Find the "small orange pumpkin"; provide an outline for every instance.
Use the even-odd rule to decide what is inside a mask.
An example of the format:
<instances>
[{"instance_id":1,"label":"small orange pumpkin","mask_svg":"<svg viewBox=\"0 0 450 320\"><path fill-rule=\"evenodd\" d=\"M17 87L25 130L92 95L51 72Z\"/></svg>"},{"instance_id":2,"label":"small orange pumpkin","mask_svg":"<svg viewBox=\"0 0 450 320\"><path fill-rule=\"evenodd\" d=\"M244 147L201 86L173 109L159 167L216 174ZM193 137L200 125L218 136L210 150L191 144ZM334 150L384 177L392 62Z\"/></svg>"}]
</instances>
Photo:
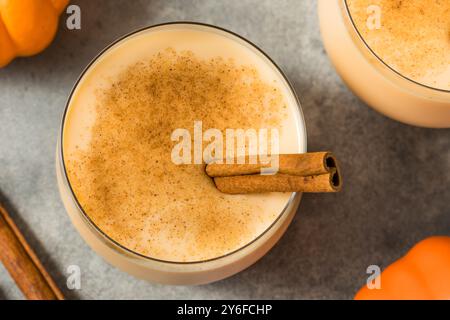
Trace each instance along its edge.
<instances>
[{"instance_id":1,"label":"small orange pumpkin","mask_svg":"<svg viewBox=\"0 0 450 320\"><path fill-rule=\"evenodd\" d=\"M46 48L54 38L57 29L59 16L67 5L70 0L0 0L0 68L6 65L17 56L29 56L37 54Z\"/></svg>"},{"instance_id":2,"label":"small orange pumpkin","mask_svg":"<svg viewBox=\"0 0 450 320\"><path fill-rule=\"evenodd\" d=\"M432 237L424 240L415 245L406 255L385 269L381 274L381 289L368 289L366 285L356 294L355 299L364 300L398 300L402 299L419 300L429 300L433 299L446 300L450 299L450 237Z\"/></svg>"}]
</instances>

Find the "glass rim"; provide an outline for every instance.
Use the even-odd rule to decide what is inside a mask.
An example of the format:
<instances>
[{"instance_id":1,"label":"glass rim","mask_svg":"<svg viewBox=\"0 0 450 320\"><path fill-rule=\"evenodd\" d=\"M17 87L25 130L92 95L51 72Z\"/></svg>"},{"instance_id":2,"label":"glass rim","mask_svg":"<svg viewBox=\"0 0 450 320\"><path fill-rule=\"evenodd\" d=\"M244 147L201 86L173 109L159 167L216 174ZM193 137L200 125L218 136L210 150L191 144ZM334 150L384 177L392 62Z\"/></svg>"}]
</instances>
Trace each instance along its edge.
<instances>
[{"instance_id":1,"label":"glass rim","mask_svg":"<svg viewBox=\"0 0 450 320\"><path fill-rule=\"evenodd\" d=\"M68 177L64 157L64 149L63 145L65 120L74 94L85 75L96 62L106 53L116 45L134 35L159 27L174 25L188 25L212 29L232 36L243 42L253 48L275 68L287 85L288 90L294 99L302 127L303 140L304 148L301 152L307 152L307 136L305 119L300 101L292 85L283 71L264 51L252 42L240 35L224 28L205 23L189 21L175 21L152 25L140 28L130 32L116 39L99 52L87 65L78 77L71 90L65 105L60 128L60 133L58 137L58 152L60 165L63 181L78 211L84 220L103 240L108 247L115 246L114 250L118 249L135 258L142 259L153 262L175 265L193 265L222 260L235 254L249 247L260 239L269 232L286 213L288 208L294 203L294 199L301 196L301 193L293 192L284 207L273 222L261 233L256 237L244 245L234 250L220 256L208 259L192 261L173 261L160 259L145 255L128 248L112 238L97 225L84 210L79 201L73 189ZM299 132L297 132L300 138Z\"/></svg>"},{"instance_id":2,"label":"glass rim","mask_svg":"<svg viewBox=\"0 0 450 320\"><path fill-rule=\"evenodd\" d=\"M450 90L443 89L430 86L412 79L404 75L395 69L387 63L371 48L362 35L359 30L353 18L348 5L347 0L341 0L344 5L347 18L348 18L351 23L352 28L356 33L358 37L364 46L369 52L373 56L385 67L396 74L398 76L407 81L411 84L417 85L425 89L434 91L440 93L449 94Z\"/></svg>"}]
</instances>

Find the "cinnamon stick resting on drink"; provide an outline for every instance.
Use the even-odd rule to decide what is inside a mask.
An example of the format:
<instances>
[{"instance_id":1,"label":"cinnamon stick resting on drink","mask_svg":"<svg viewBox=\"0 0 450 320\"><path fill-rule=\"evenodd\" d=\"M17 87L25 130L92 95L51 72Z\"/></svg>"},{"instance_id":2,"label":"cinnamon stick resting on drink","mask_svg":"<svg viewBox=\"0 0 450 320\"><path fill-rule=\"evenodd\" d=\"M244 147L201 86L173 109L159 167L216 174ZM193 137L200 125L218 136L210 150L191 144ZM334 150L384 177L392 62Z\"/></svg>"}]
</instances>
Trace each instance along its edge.
<instances>
[{"instance_id":1,"label":"cinnamon stick resting on drink","mask_svg":"<svg viewBox=\"0 0 450 320\"><path fill-rule=\"evenodd\" d=\"M260 170L271 167L267 164L249 164L246 158L245 164L239 164L215 163L208 164L206 168L206 173L213 178L216 186L218 190L225 193L234 194L273 192L337 192L341 190L342 186L342 179L336 159L332 153L328 152L314 152L316 153L294 154L285 154L279 155L279 164L277 172L271 175L263 175Z\"/></svg>"},{"instance_id":2,"label":"cinnamon stick resting on drink","mask_svg":"<svg viewBox=\"0 0 450 320\"><path fill-rule=\"evenodd\" d=\"M278 155L279 167L277 173L302 176L308 176L324 174L329 172L331 168L336 168L337 164L336 159L332 153L328 152L311 152L313 153L295 154L282 154ZM207 175L211 177L219 177L258 174L261 173L261 169L269 168L271 164L263 164L259 163L253 164L250 163L248 156L242 159L238 158L233 160L233 164L228 164L224 160L222 164L212 162L206 168ZM237 160L241 160L242 164Z\"/></svg>"}]
</instances>

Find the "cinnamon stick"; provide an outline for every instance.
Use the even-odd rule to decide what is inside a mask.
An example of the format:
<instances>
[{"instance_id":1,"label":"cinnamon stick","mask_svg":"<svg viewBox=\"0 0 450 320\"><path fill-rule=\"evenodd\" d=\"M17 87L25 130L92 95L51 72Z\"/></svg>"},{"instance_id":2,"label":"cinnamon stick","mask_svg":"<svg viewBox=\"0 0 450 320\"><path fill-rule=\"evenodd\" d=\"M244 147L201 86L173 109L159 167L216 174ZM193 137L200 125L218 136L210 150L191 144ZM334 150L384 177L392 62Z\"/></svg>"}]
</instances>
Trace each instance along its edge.
<instances>
[{"instance_id":1,"label":"cinnamon stick","mask_svg":"<svg viewBox=\"0 0 450 320\"><path fill-rule=\"evenodd\" d=\"M279 154L279 165L277 173L294 175L307 176L324 174L330 171L331 168L337 168L337 162L335 156L330 152L311 152L313 153L295 154ZM232 164L226 163L226 160L222 160L223 163L218 163L214 162L206 166L206 173L211 177L220 177L244 175L255 174L259 174L263 168L269 168L271 164L264 164L258 163L254 164L250 164L248 155L245 159L241 159L243 164L238 163L237 158L232 160Z\"/></svg>"},{"instance_id":2,"label":"cinnamon stick","mask_svg":"<svg viewBox=\"0 0 450 320\"><path fill-rule=\"evenodd\" d=\"M218 190L224 193L233 194L261 193L268 192L325 192L323 193L340 191L342 186L340 177L335 168L328 173L310 176L301 176L281 174L271 175L247 175L224 177L217 177L213 179Z\"/></svg>"},{"instance_id":3,"label":"cinnamon stick","mask_svg":"<svg viewBox=\"0 0 450 320\"><path fill-rule=\"evenodd\" d=\"M32 300L64 300L63 295L43 266L34 252L28 244L24 237L11 218L5 209L0 204L0 260L26 298Z\"/></svg>"},{"instance_id":4,"label":"cinnamon stick","mask_svg":"<svg viewBox=\"0 0 450 320\"><path fill-rule=\"evenodd\" d=\"M206 173L213 178L216 186L218 190L225 193L236 194L274 192L337 192L341 190L342 186L342 179L336 158L331 152L313 152L315 153L295 154L285 154L279 155L279 166L276 174L270 175L260 174L262 168L270 167L268 165L259 163L255 164L249 164L247 156L245 164L210 163L206 167Z\"/></svg>"}]
</instances>

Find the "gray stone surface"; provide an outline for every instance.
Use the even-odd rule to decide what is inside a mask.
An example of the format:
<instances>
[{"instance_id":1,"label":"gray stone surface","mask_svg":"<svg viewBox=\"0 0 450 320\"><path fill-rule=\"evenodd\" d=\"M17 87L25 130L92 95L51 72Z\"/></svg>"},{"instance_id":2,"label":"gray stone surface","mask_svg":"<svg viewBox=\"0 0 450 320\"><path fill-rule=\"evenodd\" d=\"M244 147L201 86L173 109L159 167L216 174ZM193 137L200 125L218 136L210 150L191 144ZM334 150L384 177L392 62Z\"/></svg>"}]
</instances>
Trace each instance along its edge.
<instances>
[{"instance_id":1,"label":"gray stone surface","mask_svg":"<svg viewBox=\"0 0 450 320\"><path fill-rule=\"evenodd\" d=\"M290 298L309 299L328 298L349 299L366 280L365 270L369 264L376 264L385 267L400 256L414 243L430 235L441 234L450 235L450 130L434 130L411 127L390 120L368 108L346 88L334 71L324 51L319 33L315 1L303 0L176 1L74 0L82 9L82 31L69 31L62 25L55 41L44 53L31 58L19 59L0 72L0 197L68 298L160 299L173 298ZM83 68L97 52L118 37L136 28L173 20L191 20L219 25L247 37L266 51L285 71L300 96L306 118L310 150L332 149L341 160L345 179L344 192L333 195L305 195L295 219L283 238L263 259L240 274L214 284L192 287L154 285L134 278L113 268L90 250L73 228L59 198L55 179L54 158L55 146L60 120L68 93ZM80 265L82 272L82 290L70 292L65 285L66 267L72 264ZM0 267L0 298L15 299L22 298L4 269Z\"/></svg>"}]
</instances>

